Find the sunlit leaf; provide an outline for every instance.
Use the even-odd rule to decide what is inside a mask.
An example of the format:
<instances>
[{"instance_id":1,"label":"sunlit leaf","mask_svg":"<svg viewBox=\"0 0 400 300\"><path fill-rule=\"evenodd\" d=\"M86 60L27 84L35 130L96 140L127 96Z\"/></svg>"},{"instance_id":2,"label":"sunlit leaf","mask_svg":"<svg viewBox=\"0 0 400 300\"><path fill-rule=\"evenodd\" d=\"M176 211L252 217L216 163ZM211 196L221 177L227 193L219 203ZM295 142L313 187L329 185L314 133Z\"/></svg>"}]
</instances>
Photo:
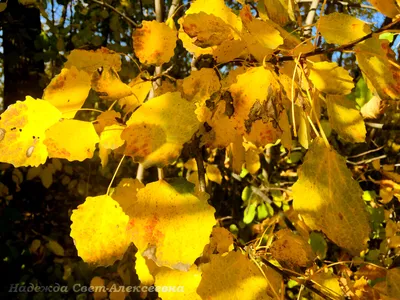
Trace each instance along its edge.
<instances>
[{"instance_id":1,"label":"sunlit leaf","mask_svg":"<svg viewBox=\"0 0 400 300\"><path fill-rule=\"evenodd\" d=\"M309 78L317 89L322 92L329 94L335 94L344 95L349 94L354 87L353 79L349 74L347 70L339 66L334 62L319 62L314 64L310 70L310 74Z\"/></svg>"},{"instance_id":2,"label":"sunlit leaf","mask_svg":"<svg viewBox=\"0 0 400 300\"><path fill-rule=\"evenodd\" d=\"M74 65L69 69L62 69L60 74L54 77L44 91L43 99L49 102L61 111L64 118L73 118L85 101L91 88L90 77L85 71L79 71Z\"/></svg>"},{"instance_id":3,"label":"sunlit leaf","mask_svg":"<svg viewBox=\"0 0 400 300\"><path fill-rule=\"evenodd\" d=\"M201 268L203 272L201 281L197 290L198 294L204 299L213 299L217 300L234 299L250 300L257 299L271 299L267 292L268 282L254 263L243 254L233 251L224 256L218 255L211 255L211 259L210 263L206 264Z\"/></svg>"},{"instance_id":4,"label":"sunlit leaf","mask_svg":"<svg viewBox=\"0 0 400 300\"><path fill-rule=\"evenodd\" d=\"M341 137L347 141L355 143L365 142L366 130L364 122L359 110L355 109L355 101L350 100L343 96L327 95L326 101L328 112L330 125L339 135Z\"/></svg>"},{"instance_id":5,"label":"sunlit leaf","mask_svg":"<svg viewBox=\"0 0 400 300\"><path fill-rule=\"evenodd\" d=\"M317 25L322 35L328 43L337 44L341 45L349 43L365 36L371 32L370 27L364 22L352 16L345 14L335 12L327 15L321 16Z\"/></svg>"},{"instance_id":6,"label":"sunlit leaf","mask_svg":"<svg viewBox=\"0 0 400 300\"><path fill-rule=\"evenodd\" d=\"M100 136L99 146L100 146L106 149L114 150L118 148L123 145L125 141L120 138L121 134L125 127L126 126L116 125L112 125L110 126L106 126L102 132Z\"/></svg>"},{"instance_id":7,"label":"sunlit leaf","mask_svg":"<svg viewBox=\"0 0 400 300\"><path fill-rule=\"evenodd\" d=\"M197 294L196 290L201 280L201 272L198 270L196 265L193 265L190 270L186 272L163 267L158 271L155 277L155 285L162 287L172 287L176 288L176 292L170 291L165 291L161 290L158 294L164 300L184 300L188 299L195 300L201 300L202 298Z\"/></svg>"},{"instance_id":8,"label":"sunlit leaf","mask_svg":"<svg viewBox=\"0 0 400 300\"><path fill-rule=\"evenodd\" d=\"M328 149L321 138L316 138L312 144L305 157L304 162L298 171L299 177L298 181L293 185L293 205L295 210L300 213L306 224L313 230L322 230L327 236L327 237L340 246L347 249L352 255L358 255L366 247L370 231L369 221L364 202L362 198L362 191L357 182L353 179L351 174L346 165L346 160L340 156L332 149Z\"/></svg>"},{"instance_id":9,"label":"sunlit leaf","mask_svg":"<svg viewBox=\"0 0 400 300\"><path fill-rule=\"evenodd\" d=\"M112 68L117 71L117 72L121 70L121 62L120 55L113 51L103 47L94 51L90 50L73 49L67 58L67 62L65 63L64 67L69 69L75 66L78 70L82 70L86 72L90 75L94 72L101 68Z\"/></svg>"},{"instance_id":10,"label":"sunlit leaf","mask_svg":"<svg viewBox=\"0 0 400 300\"><path fill-rule=\"evenodd\" d=\"M152 86L152 85L151 81L144 81L139 75L130 82L129 85L131 88L132 95L119 99L118 103L122 107L125 112L129 112L134 110L143 103L149 93Z\"/></svg>"},{"instance_id":11,"label":"sunlit leaf","mask_svg":"<svg viewBox=\"0 0 400 300\"><path fill-rule=\"evenodd\" d=\"M99 142L99 138L91 122L68 119L64 119L50 127L46 132L46 138L44 142L48 149L49 157L60 158L64 158L70 161L76 160L81 161L88 158L92 158L95 150L95 145Z\"/></svg>"},{"instance_id":12,"label":"sunlit leaf","mask_svg":"<svg viewBox=\"0 0 400 300\"><path fill-rule=\"evenodd\" d=\"M156 21L143 21L142 23L143 27L136 29L133 34L133 47L136 55L139 59L141 63L150 64L161 65L169 61L174 54L177 38L177 33L164 23L160 23Z\"/></svg>"},{"instance_id":13,"label":"sunlit leaf","mask_svg":"<svg viewBox=\"0 0 400 300\"><path fill-rule=\"evenodd\" d=\"M122 208L125 213L130 217L132 216L135 207L135 203L137 200L137 193L140 189L144 188L144 184L139 181L140 180L129 178L123 178L119 183L112 195L112 198L117 201Z\"/></svg>"},{"instance_id":14,"label":"sunlit leaf","mask_svg":"<svg viewBox=\"0 0 400 300\"><path fill-rule=\"evenodd\" d=\"M6 111L1 114L0 119L0 161L12 164L16 167L25 166L38 166L46 161L48 154L47 148L43 143L46 137L45 131L54 124L61 118L61 112L48 102L43 100L36 100L28 96L25 101L18 101L14 104L8 107Z\"/></svg>"},{"instance_id":15,"label":"sunlit leaf","mask_svg":"<svg viewBox=\"0 0 400 300\"><path fill-rule=\"evenodd\" d=\"M116 260L121 259L129 244L129 240L126 232L126 228L129 218L122 210L118 203L110 197L105 195L94 197L87 197L85 202L72 212L71 219L72 223L71 228L71 236L74 240L75 245L78 251L78 254L85 262L97 265L112 265Z\"/></svg>"},{"instance_id":16,"label":"sunlit leaf","mask_svg":"<svg viewBox=\"0 0 400 300\"><path fill-rule=\"evenodd\" d=\"M141 253L147 249L144 255L148 257L152 253L152 257L159 266L166 266L177 269L188 270L208 242L212 228L215 223L214 214L214 208L207 204L208 194L204 193L198 193L196 197L194 194L194 185L181 178L171 180L167 182L163 180L147 184L145 188L139 190L130 217L130 229L131 239L138 248Z\"/></svg>"},{"instance_id":17,"label":"sunlit leaf","mask_svg":"<svg viewBox=\"0 0 400 300\"><path fill-rule=\"evenodd\" d=\"M152 98L135 111L127 123L128 127L122 133L121 138L126 140L125 154L131 156L137 161L142 163L145 168L156 165L161 166L167 165L177 159L179 155L184 143L189 141L193 135L198 129L200 124L194 112L195 108L195 104L181 98L180 93L177 92L173 93L168 93L158 97Z\"/></svg>"},{"instance_id":18,"label":"sunlit leaf","mask_svg":"<svg viewBox=\"0 0 400 300\"><path fill-rule=\"evenodd\" d=\"M119 75L114 69L110 68L101 68L101 69L93 73L91 84L94 91L96 91L100 98L111 101L118 100L125 97L133 95L132 89L126 84L121 81Z\"/></svg>"},{"instance_id":19,"label":"sunlit leaf","mask_svg":"<svg viewBox=\"0 0 400 300\"><path fill-rule=\"evenodd\" d=\"M400 13L400 10L398 5L400 1L394 0L369 0L370 3L375 7L383 14L390 18L393 18Z\"/></svg>"}]
</instances>

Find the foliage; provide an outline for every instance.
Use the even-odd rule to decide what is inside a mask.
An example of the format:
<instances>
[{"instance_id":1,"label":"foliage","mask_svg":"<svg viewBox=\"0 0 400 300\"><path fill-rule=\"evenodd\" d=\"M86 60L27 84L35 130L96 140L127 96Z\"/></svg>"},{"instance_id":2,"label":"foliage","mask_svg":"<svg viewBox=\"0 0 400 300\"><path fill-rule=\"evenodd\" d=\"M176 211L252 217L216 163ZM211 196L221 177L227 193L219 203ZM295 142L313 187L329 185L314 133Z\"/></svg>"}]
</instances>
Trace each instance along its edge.
<instances>
[{"instance_id":1,"label":"foliage","mask_svg":"<svg viewBox=\"0 0 400 300\"><path fill-rule=\"evenodd\" d=\"M271 299L286 294L293 298L292 289L316 298L341 299L347 296L353 299L395 299L400 297L398 257L400 228L394 206L400 194L400 179L394 168L395 162L373 159L369 155L379 151L398 152L397 137L392 135L387 149L373 146L375 134L366 128L365 118L380 118L384 108L370 105L373 97L387 103L385 116L395 115L396 101L400 99L399 66L389 40L380 37L382 33L396 33L397 18L378 30L356 17L342 12L321 15L316 24L314 41L298 38L302 28L295 23L301 15L298 5L291 1L239 1L230 7L222 0L194 0L181 16L173 11L165 22L143 20L133 31L125 30L133 47L134 57L125 49L99 47L95 50L75 49L68 54L66 62L44 91L42 99L27 98L7 108L0 118L0 161L18 167L30 167L27 178L40 178L46 188L52 185L54 173L74 161L100 158L103 169L114 168L108 188L97 191L71 212L71 236L79 256L91 267L115 267L123 285L185 285L184 294L157 293L163 299ZM124 178L112 189L119 168L130 170L137 162L144 169L158 168L158 180L145 184L141 178ZM346 67L328 58L333 52L354 53L361 77L353 78ZM397 1L370 1L377 9L392 19L398 14ZM47 238L46 247L57 256L65 256L64 249L54 240ZM125 26L112 16L109 21L119 29L113 31L115 42ZM29 252L41 254L42 241L34 240ZM24 181L22 172L14 168L12 180L18 184ZM225 212L221 208L227 201L223 199L240 199L239 208L230 203ZM92 286L106 286L103 278L94 276L91 281ZM138 72L129 70L122 77L123 67L136 64ZM181 65L184 56L191 70L188 74ZM233 220L227 230L221 215ZM179 66L179 76L171 76L175 64ZM8 195L7 186L0 186L0 194ZM365 160L356 163L351 159L365 155ZM108 296L95 292L95 299ZM116 158L121 159L118 165L110 163ZM155 296L142 292L141 298ZM152 77L147 70L156 69ZM76 36L73 44L80 45ZM290 26L297 27L291 34Z\"/></svg>"}]
</instances>

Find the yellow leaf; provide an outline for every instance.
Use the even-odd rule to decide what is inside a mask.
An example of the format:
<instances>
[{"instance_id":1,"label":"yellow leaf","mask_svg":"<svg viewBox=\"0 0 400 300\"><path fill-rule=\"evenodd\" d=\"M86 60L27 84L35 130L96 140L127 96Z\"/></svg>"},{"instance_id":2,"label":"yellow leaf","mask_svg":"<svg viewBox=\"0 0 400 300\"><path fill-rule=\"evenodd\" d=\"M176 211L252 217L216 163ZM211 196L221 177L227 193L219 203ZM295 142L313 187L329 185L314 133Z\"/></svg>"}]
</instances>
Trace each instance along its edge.
<instances>
[{"instance_id":1,"label":"yellow leaf","mask_svg":"<svg viewBox=\"0 0 400 300\"><path fill-rule=\"evenodd\" d=\"M127 123L128 127L123 132L121 136L126 142L125 154L133 157L135 161L141 162L145 168L156 165L161 167L169 164L176 160L179 155L184 143L188 142L199 128L200 124L194 112L195 108L195 104L189 102L181 97L179 92L168 93L158 97L152 98L135 111Z\"/></svg>"},{"instance_id":2,"label":"yellow leaf","mask_svg":"<svg viewBox=\"0 0 400 300\"><path fill-rule=\"evenodd\" d=\"M48 149L49 157L62 158L68 159L70 161L77 160L82 161L87 158L92 158L95 150L95 145L99 142L99 138L91 122L69 119L64 119L55 124L46 131L46 138L44 142Z\"/></svg>"},{"instance_id":3,"label":"yellow leaf","mask_svg":"<svg viewBox=\"0 0 400 300\"><path fill-rule=\"evenodd\" d=\"M339 13L335 12L327 15L321 16L319 21L317 25L322 35L328 43L337 44L341 45L349 43L365 36L372 32L371 31L370 27L364 22L354 17L347 14Z\"/></svg>"},{"instance_id":4,"label":"yellow leaf","mask_svg":"<svg viewBox=\"0 0 400 300\"><path fill-rule=\"evenodd\" d=\"M231 232L226 229L227 228L219 227L214 227L211 235L209 247L209 255L216 253L221 254L232 251L234 247L234 238Z\"/></svg>"},{"instance_id":5,"label":"yellow leaf","mask_svg":"<svg viewBox=\"0 0 400 300\"><path fill-rule=\"evenodd\" d=\"M206 168L206 173L209 180L215 182L219 184L221 184L222 180L222 176L220 170L218 169L218 165L214 165L208 164Z\"/></svg>"},{"instance_id":6,"label":"yellow leaf","mask_svg":"<svg viewBox=\"0 0 400 300\"><path fill-rule=\"evenodd\" d=\"M349 142L357 143L358 142L364 142L366 135L366 130L364 122L359 110L356 109L354 101L346 98L345 96L340 96L328 95L326 99L327 108L329 117L329 121L332 128L344 139Z\"/></svg>"},{"instance_id":7,"label":"yellow leaf","mask_svg":"<svg viewBox=\"0 0 400 300\"><path fill-rule=\"evenodd\" d=\"M256 300L272 299L267 293L268 283L256 265L243 254L232 251L225 255L211 255L211 259L210 263L203 265L202 269L203 273L197 292L203 299L223 300L227 299Z\"/></svg>"},{"instance_id":8,"label":"yellow leaf","mask_svg":"<svg viewBox=\"0 0 400 300\"><path fill-rule=\"evenodd\" d=\"M388 296L398 299L400 298L400 269L398 266L397 268L393 268L389 270L388 270L386 279L387 285L387 292Z\"/></svg>"},{"instance_id":9,"label":"yellow leaf","mask_svg":"<svg viewBox=\"0 0 400 300\"><path fill-rule=\"evenodd\" d=\"M249 148L245 153L245 167L249 172L249 173L254 175L255 174L257 173L261 166L259 155L259 151L257 149Z\"/></svg>"},{"instance_id":10,"label":"yellow leaf","mask_svg":"<svg viewBox=\"0 0 400 300\"><path fill-rule=\"evenodd\" d=\"M38 166L46 161L48 154L47 148L42 142L46 139L45 131L59 120L61 116L61 112L48 102L41 100L36 100L29 96L27 96L25 101L18 101L14 104L9 106L6 111L1 114L0 119L0 161L3 162L13 164L16 168L22 166Z\"/></svg>"},{"instance_id":11,"label":"yellow leaf","mask_svg":"<svg viewBox=\"0 0 400 300\"><path fill-rule=\"evenodd\" d=\"M136 179L128 178L123 178L119 183L112 195L112 198L117 201L122 208L125 213L130 217L133 215L133 211L135 208L135 203L137 200L137 192L144 187L143 183Z\"/></svg>"},{"instance_id":12,"label":"yellow leaf","mask_svg":"<svg viewBox=\"0 0 400 300\"><path fill-rule=\"evenodd\" d=\"M219 46L212 50L212 54L216 60L217 63L224 63L232 61L236 58L237 58L243 55L246 51L246 44L241 40L224 40Z\"/></svg>"},{"instance_id":13,"label":"yellow leaf","mask_svg":"<svg viewBox=\"0 0 400 300\"><path fill-rule=\"evenodd\" d=\"M125 127L126 126L118 125L112 125L110 126L106 126L102 132L100 136L99 146L103 147L105 149L115 150L124 144L124 140L121 139L121 134Z\"/></svg>"},{"instance_id":14,"label":"yellow leaf","mask_svg":"<svg viewBox=\"0 0 400 300\"><path fill-rule=\"evenodd\" d=\"M110 68L100 68L99 70L93 73L91 82L93 90L97 92L98 96L102 99L112 101L120 99L126 97L131 96L133 93L132 89L126 84L121 81L119 75L114 69Z\"/></svg>"},{"instance_id":15,"label":"yellow leaf","mask_svg":"<svg viewBox=\"0 0 400 300\"><path fill-rule=\"evenodd\" d=\"M399 6L399 1L397 0L369 0L370 3L375 7L383 14L390 18L393 18L397 16L400 12Z\"/></svg>"},{"instance_id":16,"label":"yellow leaf","mask_svg":"<svg viewBox=\"0 0 400 300\"><path fill-rule=\"evenodd\" d=\"M378 96L373 96L369 101L362 106L360 110L361 114L364 119L377 119L381 113L382 111L381 112L382 99Z\"/></svg>"},{"instance_id":17,"label":"yellow leaf","mask_svg":"<svg viewBox=\"0 0 400 300\"><path fill-rule=\"evenodd\" d=\"M85 202L72 212L71 219L72 223L71 228L71 236L73 239L79 255L85 262L97 265L111 265L117 260L122 258L124 253L129 245L129 240L126 232L126 228L128 224L129 218L122 210L118 203L110 197L105 195L94 197L87 197Z\"/></svg>"},{"instance_id":18,"label":"yellow leaf","mask_svg":"<svg viewBox=\"0 0 400 300\"><path fill-rule=\"evenodd\" d=\"M320 284L320 285L325 288L322 290L324 294L328 295L333 298L341 298L343 297L343 293L339 283L339 277L338 277L333 274L329 273L319 272L320 273L313 274L311 277L312 280ZM315 294L314 294L314 299L325 299Z\"/></svg>"},{"instance_id":19,"label":"yellow leaf","mask_svg":"<svg viewBox=\"0 0 400 300\"><path fill-rule=\"evenodd\" d=\"M43 99L49 102L61 111L64 118L73 118L85 101L91 88L90 77L85 71L79 71L74 65L69 69L65 68L61 70L61 73L54 77L44 91Z\"/></svg>"},{"instance_id":20,"label":"yellow leaf","mask_svg":"<svg viewBox=\"0 0 400 300\"><path fill-rule=\"evenodd\" d=\"M221 86L219 79L214 69L210 68L203 68L197 71L192 71L190 75L183 79L182 88L184 98L185 98L194 102L198 102L198 105L205 105L206 100L210 99L211 95L219 90Z\"/></svg>"},{"instance_id":21,"label":"yellow leaf","mask_svg":"<svg viewBox=\"0 0 400 300\"><path fill-rule=\"evenodd\" d=\"M234 69L229 71L229 72L226 76L226 77L221 80L221 86L223 89L228 88L233 84L237 82L237 76L242 74L246 72L247 68L248 67L242 66L241 66Z\"/></svg>"},{"instance_id":22,"label":"yellow leaf","mask_svg":"<svg viewBox=\"0 0 400 300\"><path fill-rule=\"evenodd\" d=\"M320 91L328 94L343 95L349 94L354 87L353 79L348 73L348 71L343 68L339 66L334 62L319 62L313 64L312 68L310 69L310 73L309 77L312 82L316 88Z\"/></svg>"},{"instance_id":23,"label":"yellow leaf","mask_svg":"<svg viewBox=\"0 0 400 300\"><path fill-rule=\"evenodd\" d=\"M68 56L67 61L63 67L70 69L74 65L78 70L82 70L86 72L90 75L94 72L101 68L112 68L117 71L117 72L121 70L121 62L120 55L113 51L103 47L95 51L91 50L90 51L77 49L73 50Z\"/></svg>"},{"instance_id":24,"label":"yellow leaf","mask_svg":"<svg viewBox=\"0 0 400 300\"><path fill-rule=\"evenodd\" d=\"M398 66L394 66L390 63L396 61L394 53L391 49L388 40L379 40L379 35L374 35L373 37L355 46L354 50L356 54L357 62L361 70L367 79L368 85L371 90L376 89L377 92L382 99L386 99L390 98L395 100L399 99L400 91L400 86L398 78L400 77L400 73Z\"/></svg>"},{"instance_id":25,"label":"yellow leaf","mask_svg":"<svg viewBox=\"0 0 400 300\"><path fill-rule=\"evenodd\" d=\"M316 257L307 241L300 236L295 234L288 229L281 229L276 234L277 238L271 245L269 249L273 257L285 266L286 264L289 268L294 269L297 267L310 267Z\"/></svg>"},{"instance_id":26,"label":"yellow leaf","mask_svg":"<svg viewBox=\"0 0 400 300\"><path fill-rule=\"evenodd\" d=\"M294 11L292 5L293 2L290 0L262 0L264 1L260 1L259 0L260 6L262 2L265 6L265 10L269 18L270 19L276 23L282 26L284 26L291 21L295 21Z\"/></svg>"},{"instance_id":27,"label":"yellow leaf","mask_svg":"<svg viewBox=\"0 0 400 300\"><path fill-rule=\"evenodd\" d=\"M217 46L221 44L226 40L230 40L234 39L234 32L231 27L220 18L214 15L204 13L203 11L198 13L186 15L183 19L182 27L185 33L189 35L192 39L194 45L204 48L212 46Z\"/></svg>"},{"instance_id":28,"label":"yellow leaf","mask_svg":"<svg viewBox=\"0 0 400 300\"><path fill-rule=\"evenodd\" d=\"M109 110L102 113L97 117L95 122L93 122L96 131L99 135L103 131L106 126L117 125L120 123L116 120L122 117L120 113L113 110Z\"/></svg>"},{"instance_id":29,"label":"yellow leaf","mask_svg":"<svg viewBox=\"0 0 400 300\"><path fill-rule=\"evenodd\" d=\"M210 233L215 222L214 215L215 209L207 203L208 194L204 193L199 193L194 196L194 185L181 178L177 178L167 182L163 180L147 184L145 188L139 190L137 194L137 201L134 202L134 208L131 215L130 226L131 239L142 254L147 249L146 254L151 251L156 253L151 257L160 266L166 266L177 269L186 270L193 263L203 250L204 245L208 243Z\"/></svg>"},{"instance_id":30,"label":"yellow leaf","mask_svg":"<svg viewBox=\"0 0 400 300\"><path fill-rule=\"evenodd\" d=\"M294 208L302 217L305 223L313 230L322 230L327 236L330 239L338 245L346 249L353 255L358 255L366 247L370 232L369 219L362 196L363 193L358 183L353 179L351 174L346 165L346 160L335 152L333 149L328 149L321 138L317 138L313 142L304 159L304 163L300 168L298 172L299 180L293 185L293 204Z\"/></svg>"},{"instance_id":31,"label":"yellow leaf","mask_svg":"<svg viewBox=\"0 0 400 300\"><path fill-rule=\"evenodd\" d=\"M142 23L143 27L135 30L133 34L133 47L136 55L139 59L141 63L148 64L154 64L159 66L168 62L174 54L177 38L177 33L164 23L160 23L156 21L143 21Z\"/></svg>"},{"instance_id":32,"label":"yellow leaf","mask_svg":"<svg viewBox=\"0 0 400 300\"><path fill-rule=\"evenodd\" d=\"M246 121L251 121L249 118L250 112L258 106L261 110L271 105L270 108L279 106L281 101L280 100L281 88L276 76L272 72L272 71L261 66L261 67L250 68L244 73L237 76L237 82L231 85L230 92L233 99L234 112L233 117L236 123L236 128L239 134L244 134L246 131ZM259 115L263 118L263 122L267 123L265 119L273 119L269 117L270 111L264 112L258 112L254 111L254 114L260 113Z\"/></svg>"},{"instance_id":33,"label":"yellow leaf","mask_svg":"<svg viewBox=\"0 0 400 300\"><path fill-rule=\"evenodd\" d=\"M152 88L152 84L151 81L144 81L139 75L130 82L129 85L131 88L132 95L119 99L118 104L123 108L124 112L129 112L134 110L143 103L149 93L151 88Z\"/></svg>"},{"instance_id":34,"label":"yellow leaf","mask_svg":"<svg viewBox=\"0 0 400 300\"><path fill-rule=\"evenodd\" d=\"M205 0L197 0L192 3L190 7L185 13L186 16L202 12L206 14L212 15L217 17L221 19L233 29L237 31L237 32L241 32L242 28L242 23L240 19L234 14L230 8L226 6L224 0L215 0L211 1ZM178 35L187 51L195 54L196 58L202 54L212 54L215 49L209 48L202 48L197 46L192 43L192 39L182 30L180 30ZM182 25L183 21L183 17L177 22Z\"/></svg>"},{"instance_id":35,"label":"yellow leaf","mask_svg":"<svg viewBox=\"0 0 400 300\"><path fill-rule=\"evenodd\" d=\"M234 173L239 174L241 173L243 165L245 162L245 149L243 145L243 140L242 136L236 134L235 139L231 144L230 146L231 152L231 158L230 156L231 162L231 166L234 172Z\"/></svg>"},{"instance_id":36,"label":"yellow leaf","mask_svg":"<svg viewBox=\"0 0 400 300\"><path fill-rule=\"evenodd\" d=\"M155 285L162 287L171 287L177 289L174 291L163 291L162 289L158 292L159 296L164 300L184 300L188 299L193 300L201 300L202 298L198 295L196 291L199 284L201 280L201 272L197 270L197 265L192 265L189 271L185 272L164 267L160 268L159 272L155 275Z\"/></svg>"},{"instance_id":37,"label":"yellow leaf","mask_svg":"<svg viewBox=\"0 0 400 300\"><path fill-rule=\"evenodd\" d=\"M253 144L258 147L264 147L269 144L276 142L280 137L282 133L281 128L277 127L275 123L271 122L265 123L261 120L257 120L252 124L250 133L245 132L245 139Z\"/></svg>"},{"instance_id":38,"label":"yellow leaf","mask_svg":"<svg viewBox=\"0 0 400 300\"><path fill-rule=\"evenodd\" d=\"M283 44L283 39L279 31L269 22L264 21L254 18L251 13L249 5L245 5L240 12L240 15L243 23L242 38L246 43L246 45L249 51L259 62L263 61L265 57L273 53L273 51L279 46Z\"/></svg>"},{"instance_id":39,"label":"yellow leaf","mask_svg":"<svg viewBox=\"0 0 400 300\"><path fill-rule=\"evenodd\" d=\"M135 271L139 278L141 286L150 286L154 284L155 280L146 262L146 258L143 257L140 253L141 252L137 252L135 255L136 258L135 263Z\"/></svg>"}]
</instances>

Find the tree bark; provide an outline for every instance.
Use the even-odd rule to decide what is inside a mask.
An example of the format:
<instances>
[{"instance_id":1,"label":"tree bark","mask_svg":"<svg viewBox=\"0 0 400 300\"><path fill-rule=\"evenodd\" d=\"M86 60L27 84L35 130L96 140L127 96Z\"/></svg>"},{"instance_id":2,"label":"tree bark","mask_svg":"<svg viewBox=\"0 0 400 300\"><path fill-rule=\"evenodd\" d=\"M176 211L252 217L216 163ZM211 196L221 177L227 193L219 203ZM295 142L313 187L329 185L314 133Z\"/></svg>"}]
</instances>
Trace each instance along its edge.
<instances>
[{"instance_id":1,"label":"tree bark","mask_svg":"<svg viewBox=\"0 0 400 300\"><path fill-rule=\"evenodd\" d=\"M35 48L35 40L40 37L41 30L40 11L36 8L26 7L22 5L16 0L8 0L7 9L2 13L3 15L0 24L3 30L4 64L4 97L3 108L5 109L18 100L24 100L27 94L35 98L41 98L44 88L40 85L41 77L44 72L44 62L39 54L44 50L40 48L40 43L37 43Z\"/></svg>"}]
</instances>

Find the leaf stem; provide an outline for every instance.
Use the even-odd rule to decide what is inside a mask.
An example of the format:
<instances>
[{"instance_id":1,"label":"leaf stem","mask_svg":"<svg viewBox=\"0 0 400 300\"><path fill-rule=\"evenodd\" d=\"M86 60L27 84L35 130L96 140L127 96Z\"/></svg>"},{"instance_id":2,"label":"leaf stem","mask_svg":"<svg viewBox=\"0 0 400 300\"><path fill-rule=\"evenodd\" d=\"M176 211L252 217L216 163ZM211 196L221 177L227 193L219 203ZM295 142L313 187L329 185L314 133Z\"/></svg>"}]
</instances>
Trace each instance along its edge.
<instances>
[{"instance_id":1,"label":"leaf stem","mask_svg":"<svg viewBox=\"0 0 400 300\"><path fill-rule=\"evenodd\" d=\"M116 176L120 168L125 157L125 156L124 154L120 161L114 173L110 183L107 189L106 195L109 195L111 187Z\"/></svg>"}]
</instances>

